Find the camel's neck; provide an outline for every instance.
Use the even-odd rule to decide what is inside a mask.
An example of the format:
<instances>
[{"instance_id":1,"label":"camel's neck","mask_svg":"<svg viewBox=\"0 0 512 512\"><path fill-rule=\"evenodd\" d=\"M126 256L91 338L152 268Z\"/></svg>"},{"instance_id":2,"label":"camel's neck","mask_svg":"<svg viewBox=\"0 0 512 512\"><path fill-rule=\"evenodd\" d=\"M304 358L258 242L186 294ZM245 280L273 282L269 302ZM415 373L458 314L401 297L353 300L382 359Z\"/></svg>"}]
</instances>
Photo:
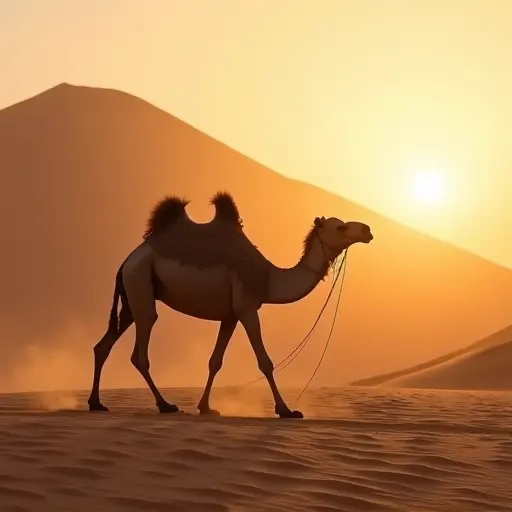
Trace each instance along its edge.
<instances>
[{"instance_id":1,"label":"camel's neck","mask_svg":"<svg viewBox=\"0 0 512 512\"><path fill-rule=\"evenodd\" d=\"M319 240L317 239L312 242L310 247L294 267L285 269L276 267L272 269L266 296L263 302L269 304L285 304L295 302L302 299L314 290L314 289L327 273L328 269L327 255Z\"/></svg>"}]
</instances>

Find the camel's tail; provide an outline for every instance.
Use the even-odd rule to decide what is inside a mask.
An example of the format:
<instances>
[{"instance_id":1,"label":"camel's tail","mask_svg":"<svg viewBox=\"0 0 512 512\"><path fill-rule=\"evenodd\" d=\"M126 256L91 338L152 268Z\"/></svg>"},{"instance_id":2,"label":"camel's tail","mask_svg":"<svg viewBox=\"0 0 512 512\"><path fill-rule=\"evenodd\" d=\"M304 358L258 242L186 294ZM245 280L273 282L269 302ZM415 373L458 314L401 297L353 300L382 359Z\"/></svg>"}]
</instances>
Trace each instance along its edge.
<instances>
[{"instance_id":1,"label":"camel's tail","mask_svg":"<svg viewBox=\"0 0 512 512\"><path fill-rule=\"evenodd\" d=\"M109 323L108 328L109 332L118 334L120 327L120 316L118 313L118 309L119 299L121 298L122 309L125 308L129 308L126 294L123 281L122 272L124 265L124 261L118 270L116 275L116 279L114 293L112 308L110 314Z\"/></svg>"}]
</instances>

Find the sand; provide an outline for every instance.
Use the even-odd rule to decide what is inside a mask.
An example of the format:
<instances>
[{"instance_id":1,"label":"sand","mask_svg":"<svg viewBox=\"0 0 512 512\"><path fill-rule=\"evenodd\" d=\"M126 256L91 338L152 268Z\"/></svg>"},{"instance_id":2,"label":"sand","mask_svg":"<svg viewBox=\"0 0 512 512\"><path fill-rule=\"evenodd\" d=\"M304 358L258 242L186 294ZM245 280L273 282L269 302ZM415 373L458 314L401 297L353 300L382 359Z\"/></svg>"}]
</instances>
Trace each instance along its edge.
<instances>
[{"instance_id":1,"label":"sand","mask_svg":"<svg viewBox=\"0 0 512 512\"><path fill-rule=\"evenodd\" d=\"M497 512L512 509L512 473L511 396L505 393L384 390L373 388L323 389L307 393L301 406L308 417L305 421L267 418L271 413L267 391L216 389L213 404L234 417L202 418L192 414L162 415L155 413L147 390L105 391L104 401L112 408L110 413L88 413L85 409L86 393L22 394L0 395L0 511L74 512L87 511L177 511L283 511L334 512L368 511ZM200 389L168 389L165 394L193 414Z\"/></svg>"}]
</instances>

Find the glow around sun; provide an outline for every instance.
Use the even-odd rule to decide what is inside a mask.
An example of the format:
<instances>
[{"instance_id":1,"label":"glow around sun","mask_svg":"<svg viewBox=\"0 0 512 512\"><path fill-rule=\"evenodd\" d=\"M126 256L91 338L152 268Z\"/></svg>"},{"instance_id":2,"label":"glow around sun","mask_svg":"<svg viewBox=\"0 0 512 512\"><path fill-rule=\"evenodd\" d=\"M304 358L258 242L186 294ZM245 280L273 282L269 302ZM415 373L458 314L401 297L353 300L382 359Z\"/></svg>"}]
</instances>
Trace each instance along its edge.
<instances>
[{"instance_id":1,"label":"glow around sun","mask_svg":"<svg viewBox=\"0 0 512 512\"><path fill-rule=\"evenodd\" d=\"M411 186L411 193L415 202L430 205L443 203L445 199L446 189L445 179L441 173L434 171L421 171L413 175Z\"/></svg>"}]
</instances>

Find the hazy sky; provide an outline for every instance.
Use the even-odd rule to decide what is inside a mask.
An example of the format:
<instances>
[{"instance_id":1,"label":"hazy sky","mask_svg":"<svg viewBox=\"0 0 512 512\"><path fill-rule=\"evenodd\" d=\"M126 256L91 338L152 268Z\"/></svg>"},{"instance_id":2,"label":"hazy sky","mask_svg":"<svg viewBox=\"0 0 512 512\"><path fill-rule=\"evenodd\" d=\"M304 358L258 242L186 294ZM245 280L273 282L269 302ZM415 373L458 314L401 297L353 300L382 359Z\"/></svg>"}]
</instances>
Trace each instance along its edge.
<instances>
[{"instance_id":1,"label":"hazy sky","mask_svg":"<svg viewBox=\"0 0 512 512\"><path fill-rule=\"evenodd\" d=\"M512 185L512 66L512 0L159 0L5 0L0 3L0 57L1 67L0 108L62 82L117 88L146 99L235 148L286 175L312 182L421 230L512 267L511 209ZM409 183L419 171L434 169L448 182L444 203L434 206L421 205L411 198Z\"/></svg>"}]
</instances>

